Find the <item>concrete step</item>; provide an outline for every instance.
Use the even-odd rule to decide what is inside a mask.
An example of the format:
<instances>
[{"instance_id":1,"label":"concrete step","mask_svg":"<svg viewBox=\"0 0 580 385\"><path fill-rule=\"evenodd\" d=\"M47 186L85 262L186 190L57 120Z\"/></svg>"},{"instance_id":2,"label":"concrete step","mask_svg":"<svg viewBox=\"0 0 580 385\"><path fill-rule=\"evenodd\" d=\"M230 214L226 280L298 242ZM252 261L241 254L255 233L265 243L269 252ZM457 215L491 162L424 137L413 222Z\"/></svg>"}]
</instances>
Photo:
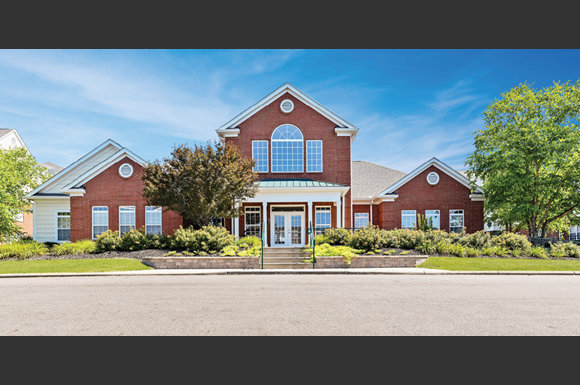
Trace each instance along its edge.
<instances>
[{"instance_id":1,"label":"concrete step","mask_svg":"<svg viewBox=\"0 0 580 385\"><path fill-rule=\"evenodd\" d=\"M309 259L309 257L308 256L304 257L269 257L265 256L264 259L264 263L302 263L302 260Z\"/></svg>"},{"instance_id":2,"label":"concrete step","mask_svg":"<svg viewBox=\"0 0 580 385\"><path fill-rule=\"evenodd\" d=\"M264 269L311 269L313 268L311 263L268 263L264 262Z\"/></svg>"},{"instance_id":3,"label":"concrete step","mask_svg":"<svg viewBox=\"0 0 580 385\"><path fill-rule=\"evenodd\" d=\"M268 248L264 248L264 254L302 254L302 247L298 248L288 247L270 247Z\"/></svg>"},{"instance_id":4,"label":"concrete step","mask_svg":"<svg viewBox=\"0 0 580 385\"><path fill-rule=\"evenodd\" d=\"M296 258L309 259L311 255L310 253L280 253L272 254L264 253L264 257L267 258Z\"/></svg>"}]
</instances>

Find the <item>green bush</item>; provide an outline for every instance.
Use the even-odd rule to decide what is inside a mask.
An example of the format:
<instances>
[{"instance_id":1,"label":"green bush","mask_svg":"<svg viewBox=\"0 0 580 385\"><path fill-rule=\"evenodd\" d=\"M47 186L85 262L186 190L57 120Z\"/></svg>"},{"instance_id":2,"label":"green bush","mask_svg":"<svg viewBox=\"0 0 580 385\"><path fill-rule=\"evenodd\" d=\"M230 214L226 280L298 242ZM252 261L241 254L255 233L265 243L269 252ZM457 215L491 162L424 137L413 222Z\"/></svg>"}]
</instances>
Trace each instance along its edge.
<instances>
[{"instance_id":1,"label":"green bush","mask_svg":"<svg viewBox=\"0 0 580 385\"><path fill-rule=\"evenodd\" d=\"M370 225L368 228L362 228L351 235L348 245L354 249L358 249L363 250L366 252L382 247L383 243L382 238L382 230L379 230L378 227Z\"/></svg>"},{"instance_id":2,"label":"green bush","mask_svg":"<svg viewBox=\"0 0 580 385\"><path fill-rule=\"evenodd\" d=\"M348 246L332 246L328 244L324 243L316 246L316 256L343 256L347 264L350 265L351 263L351 259L355 257L359 254L364 253L364 250L358 250ZM306 251L312 253L312 249L307 247Z\"/></svg>"},{"instance_id":3,"label":"green bush","mask_svg":"<svg viewBox=\"0 0 580 385\"><path fill-rule=\"evenodd\" d=\"M526 236L512 233L504 233L499 235L492 238L494 246L503 247L509 251L518 250L520 253L528 255L532 245L528 240Z\"/></svg>"},{"instance_id":4,"label":"green bush","mask_svg":"<svg viewBox=\"0 0 580 385\"><path fill-rule=\"evenodd\" d=\"M133 251L142 250L147 248L151 245L152 238L145 235L144 229L131 229L130 231L126 232L122 235L120 240L119 249L125 251Z\"/></svg>"},{"instance_id":5,"label":"green bush","mask_svg":"<svg viewBox=\"0 0 580 385\"><path fill-rule=\"evenodd\" d=\"M175 231L174 238L172 242L172 248L185 249L192 251L200 251L207 252L211 251L220 252L224 247L236 244L235 243L235 237L228 232L223 226L205 226L201 229L194 231L192 227L185 229L181 227Z\"/></svg>"},{"instance_id":6,"label":"green bush","mask_svg":"<svg viewBox=\"0 0 580 385\"><path fill-rule=\"evenodd\" d=\"M242 247L252 247L258 245L262 246L261 245L261 239L255 236L247 236L239 238L235 243L239 246L245 245L247 245Z\"/></svg>"},{"instance_id":7,"label":"green bush","mask_svg":"<svg viewBox=\"0 0 580 385\"><path fill-rule=\"evenodd\" d=\"M557 242L553 244L549 242L551 248L550 253L553 257L560 258L567 257L580 258L580 246L577 245L571 242Z\"/></svg>"},{"instance_id":8,"label":"green bush","mask_svg":"<svg viewBox=\"0 0 580 385\"><path fill-rule=\"evenodd\" d=\"M544 247L531 247L529 255L531 256L539 258L543 258L543 259L547 258L546 251Z\"/></svg>"},{"instance_id":9,"label":"green bush","mask_svg":"<svg viewBox=\"0 0 580 385\"><path fill-rule=\"evenodd\" d=\"M335 229L328 229L324 236L325 241L323 242L331 245L348 245L351 237L351 233L347 230L343 228L337 228Z\"/></svg>"},{"instance_id":10,"label":"green bush","mask_svg":"<svg viewBox=\"0 0 580 385\"><path fill-rule=\"evenodd\" d=\"M119 250L121 241L118 231L107 230L97 237L96 243L96 251L99 252L114 251Z\"/></svg>"},{"instance_id":11,"label":"green bush","mask_svg":"<svg viewBox=\"0 0 580 385\"><path fill-rule=\"evenodd\" d=\"M39 255L48 254L49 250L47 246L41 243L34 241L25 240L23 241L19 241L9 244L4 244L0 245L0 259L11 258L25 259L35 255Z\"/></svg>"},{"instance_id":12,"label":"green bush","mask_svg":"<svg viewBox=\"0 0 580 385\"><path fill-rule=\"evenodd\" d=\"M225 246L221 253L223 257L224 256L236 256L236 254L239 250L239 247L234 245L230 246Z\"/></svg>"},{"instance_id":13,"label":"green bush","mask_svg":"<svg viewBox=\"0 0 580 385\"><path fill-rule=\"evenodd\" d=\"M80 240L76 242L66 243L57 244L51 248L50 253L58 256L63 255L76 255L81 254L92 253L96 252L96 244L94 241L86 239L88 240Z\"/></svg>"},{"instance_id":14,"label":"green bush","mask_svg":"<svg viewBox=\"0 0 580 385\"><path fill-rule=\"evenodd\" d=\"M437 245L429 241L424 241L419 244L416 248L418 250L424 253L425 254L432 254L436 252L437 250Z\"/></svg>"},{"instance_id":15,"label":"green bush","mask_svg":"<svg viewBox=\"0 0 580 385\"><path fill-rule=\"evenodd\" d=\"M507 255L508 251L506 248L499 246L494 246L493 249L493 254L497 256L502 257Z\"/></svg>"}]
</instances>

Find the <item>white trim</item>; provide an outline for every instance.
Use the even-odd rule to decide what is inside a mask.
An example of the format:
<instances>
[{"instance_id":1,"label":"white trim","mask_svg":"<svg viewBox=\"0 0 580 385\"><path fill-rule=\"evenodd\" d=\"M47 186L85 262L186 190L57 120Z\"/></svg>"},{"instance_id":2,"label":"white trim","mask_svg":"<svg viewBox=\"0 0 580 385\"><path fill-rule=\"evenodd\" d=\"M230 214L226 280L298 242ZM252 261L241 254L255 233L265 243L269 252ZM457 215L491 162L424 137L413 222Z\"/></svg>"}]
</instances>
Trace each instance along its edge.
<instances>
[{"instance_id":1,"label":"white trim","mask_svg":"<svg viewBox=\"0 0 580 385\"><path fill-rule=\"evenodd\" d=\"M271 173L305 173L305 144L304 135L300 129L296 126L292 124L286 123L280 125L273 130L270 136L271 147L270 162L271 162L270 167ZM273 166L274 159L273 154L274 156L274 146L273 142L301 142L302 144L301 149L302 147L302 167L301 171L274 171L274 164ZM291 126L296 128L299 132L302 137L300 140L296 139L273 139L273 135L276 131L278 129L283 126Z\"/></svg>"},{"instance_id":2,"label":"white trim","mask_svg":"<svg viewBox=\"0 0 580 385\"><path fill-rule=\"evenodd\" d=\"M483 194L470 194L469 197L471 200L472 201L485 201L485 198Z\"/></svg>"},{"instance_id":3,"label":"white trim","mask_svg":"<svg viewBox=\"0 0 580 385\"><path fill-rule=\"evenodd\" d=\"M119 236L120 238L123 234L121 230L121 226L128 226L134 228L132 229L136 229L136 206L130 206L125 205L121 206L118 206L118 226ZM121 223L121 208L132 208L133 210L133 225L122 225Z\"/></svg>"},{"instance_id":4,"label":"white trim","mask_svg":"<svg viewBox=\"0 0 580 385\"><path fill-rule=\"evenodd\" d=\"M286 83L262 99L239 114L216 130L216 131L221 138L232 129L236 129L238 125L246 120L266 106L284 94L287 93L293 96L339 126L345 127L355 130L355 136L358 129L351 124L340 117L326 107L316 101L289 83Z\"/></svg>"},{"instance_id":5,"label":"white trim","mask_svg":"<svg viewBox=\"0 0 580 385\"><path fill-rule=\"evenodd\" d=\"M36 200L56 200L54 199L61 200L70 200L70 196L66 195L68 196L41 196L25 197L25 198L34 202Z\"/></svg>"},{"instance_id":6,"label":"white trim","mask_svg":"<svg viewBox=\"0 0 580 385\"><path fill-rule=\"evenodd\" d=\"M58 238L58 231L59 229L58 224L58 220L59 216L58 213L61 212L68 212L69 214L69 230L71 230L71 225L70 221L71 217L70 209L67 210L57 209L55 211L55 242L60 243L70 243L70 239L67 241L60 241Z\"/></svg>"},{"instance_id":7,"label":"white trim","mask_svg":"<svg viewBox=\"0 0 580 385\"><path fill-rule=\"evenodd\" d=\"M407 228L414 229L412 228L417 228L417 210L401 210L401 228L403 229ZM412 215L410 214L403 214L404 211L413 211L414 213L414 222L413 220L414 226L412 224L411 227L406 227L405 228L403 219L405 216L409 217Z\"/></svg>"},{"instance_id":8,"label":"white trim","mask_svg":"<svg viewBox=\"0 0 580 385\"><path fill-rule=\"evenodd\" d=\"M110 139L109 139L73 163L41 185L27 194L24 198L31 198L36 199L32 197L34 194L51 185L55 182L59 180L75 168L104 148L109 145L115 146L118 150L122 150L122 146Z\"/></svg>"},{"instance_id":9,"label":"white trim","mask_svg":"<svg viewBox=\"0 0 580 385\"><path fill-rule=\"evenodd\" d=\"M449 216L448 231L450 234L451 232L451 211L462 211L462 215L461 213L463 219L462 222L463 222L461 228L467 227L465 225L466 220L465 219L465 209L449 209L448 212ZM456 214L454 215L458 215L460 214Z\"/></svg>"},{"instance_id":10,"label":"white trim","mask_svg":"<svg viewBox=\"0 0 580 385\"><path fill-rule=\"evenodd\" d=\"M269 212L270 216L270 235L271 247L303 247L306 243L306 227L305 223L306 219L306 209L304 204L270 204L270 208ZM301 207L303 211L289 212L279 212L281 213L292 215L292 213L301 213L301 237L302 243L299 245L293 245L290 243L286 242L282 245L276 245L274 240L275 234L274 227L275 223L273 215L275 215L273 211L273 207ZM284 225L286 231L288 223L287 224L286 217ZM291 223L289 225L291 228Z\"/></svg>"},{"instance_id":11,"label":"white trim","mask_svg":"<svg viewBox=\"0 0 580 385\"><path fill-rule=\"evenodd\" d=\"M119 175L123 178L126 179L130 178L133 174L134 170L132 165L128 163L123 163L119 168L118 173L119 171ZM131 170L129 175L126 176L122 174L121 169L125 166L129 166L130 170Z\"/></svg>"},{"instance_id":12,"label":"white trim","mask_svg":"<svg viewBox=\"0 0 580 385\"><path fill-rule=\"evenodd\" d=\"M72 182L67 185L60 190L62 192L67 192L77 186L82 185L101 173L105 169L109 167L112 164L126 157L132 160L143 167L147 164L145 161L129 150L125 148L123 148L80 176ZM59 175L63 172L56 174Z\"/></svg>"},{"instance_id":13,"label":"white trim","mask_svg":"<svg viewBox=\"0 0 580 385\"><path fill-rule=\"evenodd\" d=\"M306 155L305 153L306 163L306 172L309 173L323 173L324 171L323 151L324 144L323 146L323 140L319 139L317 140L306 140L305 143ZM320 148L321 150L321 171L308 171L308 142L320 142L321 144Z\"/></svg>"},{"instance_id":14,"label":"white trim","mask_svg":"<svg viewBox=\"0 0 580 385\"><path fill-rule=\"evenodd\" d=\"M427 182L431 185L437 185L440 180L440 179L439 175L435 172L430 172L427 176ZM433 184L429 179L429 177L433 175L437 178L435 182Z\"/></svg>"},{"instance_id":15,"label":"white trim","mask_svg":"<svg viewBox=\"0 0 580 385\"><path fill-rule=\"evenodd\" d=\"M318 228L318 223L316 220L316 213L318 209L323 208L327 208L329 209L330 219L330 223L327 228L331 228L332 226L332 206L326 205L316 205L314 209L314 215L312 219L314 219L313 222L313 227L314 229ZM313 202L308 202L311 203Z\"/></svg>"},{"instance_id":16,"label":"white trim","mask_svg":"<svg viewBox=\"0 0 580 385\"><path fill-rule=\"evenodd\" d=\"M163 221L162 217L163 213L163 209L162 206L145 206L145 233L147 236L147 225L148 227L147 220L147 207L161 208L160 209L161 213L160 218L160 224L158 225L151 225L151 224L148 226L160 226L161 228L160 234L163 235L163 227L162 229Z\"/></svg>"},{"instance_id":17,"label":"white trim","mask_svg":"<svg viewBox=\"0 0 580 385\"><path fill-rule=\"evenodd\" d=\"M420 166L391 186L379 194L378 197L384 197L387 195L389 195L408 182L432 165L444 172L448 175L468 188L471 189L471 184L469 180L458 172L442 162L436 158L433 158L428 161L424 163ZM483 193L481 187L477 186L476 191Z\"/></svg>"},{"instance_id":18,"label":"white trim","mask_svg":"<svg viewBox=\"0 0 580 385\"><path fill-rule=\"evenodd\" d=\"M254 148L254 142L266 142L267 146L266 147L266 157L267 155L266 164L266 171L256 171L259 173L268 173L269 171L270 151L269 147L270 147L269 141L267 140L252 140L252 158L257 160L258 159L254 158L254 152L253 154Z\"/></svg>"},{"instance_id":19,"label":"white trim","mask_svg":"<svg viewBox=\"0 0 580 385\"><path fill-rule=\"evenodd\" d=\"M438 209L430 209L428 210L424 210L424 215L426 220L427 218L427 211L439 211L439 226L437 226L433 225L433 228L441 229L441 214L442 210ZM434 213L433 216L436 216Z\"/></svg>"},{"instance_id":20,"label":"white trim","mask_svg":"<svg viewBox=\"0 0 580 385\"><path fill-rule=\"evenodd\" d=\"M98 238L94 237L94 226L95 228L94 221L94 215L93 217L94 212L95 211L93 211L95 207L106 207L107 209L107 229L106 231L110 229L109 222L109 206L91 206L91 236L92 238L91 239L95 240ZM102 226L104 225L100 225L98 226Z\"/></svg>"},{"instance_id":21,"label":"white trim","mask_svg":"<svg viewBox=\"0 0 580 385\"><path fill-rule=\"evenodd\" d=\"M260 206L245 206L244 209L244 235L248 229L247 219L247 215L250 214L254 214L258 212L260 217L259 223L256 225L251 225L251 227L256 227L257 225L259 235L258 236L261 240L262 226L262 207ZM257 212L256 210L248 212L248 208L252 208L253 209L257 208L258 210Z\"/></svg>"},{"instance_id":22,"label":"white trim","mask_svg":"<svg viewBox=\"0 0 580 385\"><path fill-rule=\"evenodd\" d=\"M359 216L359 220L360 220L361 215L364 219L366 214L367 225L364 226L368 228L368 224L371 223L369 219L370 217L369 213L365 213L357 212L358 213L354 213L354 217L353 228L359 229L358 228L362 227L360 226L357 227L356 224L357 215Z\"/></svg>"},{"instance_id":23,"label":"white trim","mask_svg":"<svg viewBox=\"0 0 580 385\"><path fill-rule=\"evenodd\" d=\"M219 128L221 129L217 129L216 131L220 137L220 138L231 137L238 137L240 130L239 128Z\"/></svg>"},{"instance_id":24,"label":"white trim","mask_svg":"<svg viewBox=\"0 0 580 385\"><path fill-rule=\"evenodd\" d=\"M355 136L356 138L357 131L358 133L358 128L352 128L340 127L336 127L334 130L337 136L351 136L353 140Z\"/></svg>"},{"instance_id":25,"label":"white trim","mask_svg":"<svg viewBox=\"0 0 580 385\"><path fill-rule=\"evenodd\" d=\"M295 106L294 107L294 103L289 99L284 99L280 104L280 109L282 112L287 114L293 111ZM289 111L285 111L282 107L282 106L285 102L289 102L291 103L291 107Z\"/></svg>"},{"instance_id":26,"label":"white trim","mask_svg":"<svg viewBox=\"0 0 580 385\"><path fill-rule=\"evenodd\" d=\"M36 202L33 201L33 240L37 240L37 213Z\"/></svg>"}]
</instances>

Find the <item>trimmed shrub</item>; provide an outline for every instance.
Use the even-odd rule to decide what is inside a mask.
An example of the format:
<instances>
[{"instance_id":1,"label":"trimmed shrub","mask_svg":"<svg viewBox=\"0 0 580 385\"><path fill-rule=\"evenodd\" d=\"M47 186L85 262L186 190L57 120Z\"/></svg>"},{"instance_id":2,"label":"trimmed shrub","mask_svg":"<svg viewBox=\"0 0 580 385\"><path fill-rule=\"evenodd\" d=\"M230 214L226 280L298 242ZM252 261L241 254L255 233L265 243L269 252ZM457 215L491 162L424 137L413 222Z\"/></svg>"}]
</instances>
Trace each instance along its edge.
<instances>
[{"instance_id":1,"label":"trimmed shrub","mask_svg":"<svg viewBox=\"0 0 580 385\"><path fill-rule=\"evenodd\" d=\"M171 243L173 247L171 248L184 249L192 251L200 251L207 252L211 251L220 252L224 247L236 244L235 243L235 237L228 232L225 227L219 226L204 226L203 228L196 231L191 227L184 229L180 226L175 232L173 241Z\"/></svg>"},{"instance_id":2,"label":"trimmed shrub","mask_svg":"<svg viewBox=\"0 0 580 385\"><path fill-rule=\"evenodd\" d=\"M347 230L343 228L337 228L335 229L331 229L327 230L324 236L325 242L330 245L348 245L351 237L351 233Z\"/></svg>"},{"instance_id":3,"label":"trimmed shrub","mask_svg":"<svg viewBox=\"0 0 580 385\"><path fill-rule=\"evenodd\" d=\"M567 257L580 258L580 246L577 245L571 242L557 242L553 244L549 242L551 248L550 253L553 257L560 258Z\"/></svg>"},{"instance_id":4,"label":"trimmed shrub","mask_svg":"<svg viewBox=\"0 0 580 385\"><path fill-rule=\"evenodd\" d=\"M145 235L144 229L131 229L131 230L123 234L120 241L119 248L124 251L132 251L141 250L149 248L152 238Z\"/></svg>"},{"instance_id":5,"label":"trimmed shrub","mask_svg":"<svg viewBox=\"0 0 580 385\"><path fill-rule=\"evenodd\" d=\"M96 251L100 252L113 251L119 250L121 241L118 231L107 230L97 237L96 243Z\"/></svg>"},{"instance_id":6,"label":"trimmed shrub","mask_svg":"<svg viewBox=\"0 0 580 385\"><path fill-rule=\"evenodd\" d=\"M543 258L543 259L547 258L546 251L544 247L531 247L529 255L531 256L539 258Z\"/></svg>"},{"instance_id":7,"label":"trimmed shrub","mask_svg":"<svg viewBox=\"0 0 580 385\"><path fill-rule=\"evenodd\" d=\"M249 235L251 236L247 236L239 238L235 243L239 246L245 245L247 245L242 247L252 247L258 245L262 246L261 245L261 241L259 237L253 236Z\"/></svg>"},{"instance_id":8,"label":"trimmed shrub","mask_svg":"<svg viewBox=\"0 0 580 385\"><path fill-rule=\"evenodd\" d=\"M379 230L378 227L370 225L369 228L362 228L351 235L348 245L353 248L363 250L366 252L382 247L383 242L382 239L382 230Z\"/></svg>"},{"instance_id":9,"label":"trimmed shrub","mask_svg":"<svg viewBox=\"0 0 580 385\"><path fill-rule=\"evenodd\" d=\"M532 245L528 240L526 236L510 233L504 233L493 238L493 244L496 246L502 247L508 250L517 250L524 254L529 254L529 250L531 249Z\"/></svg>"},{"instance_id":10,"label":"trimmed shrub","mask_svg":"<svg viewBox=\"0 0 580 385\"><path fill-rule=\"evenodd\" d=\"M4 244L0 245L0 259L11 258L25 259L35 255L39 255L48 254L49 250L47 246L41 243L34 241L24 240L26 241L20 241L9 244Z\"/></svg>"},{"instance_id":11,"label":"trimmed shrub","mask_svg":"<svg viewBox=\"0 0 580 385\"><path fill-rule=\"evenodd\" d=\"M96 252L96 244L94 241L86 239L88 240L80 240L76 242L58 244L52 247L50 253L58 256L63 255L76 255L81 254L92 253Z\"/></svg>"}]
</instances>

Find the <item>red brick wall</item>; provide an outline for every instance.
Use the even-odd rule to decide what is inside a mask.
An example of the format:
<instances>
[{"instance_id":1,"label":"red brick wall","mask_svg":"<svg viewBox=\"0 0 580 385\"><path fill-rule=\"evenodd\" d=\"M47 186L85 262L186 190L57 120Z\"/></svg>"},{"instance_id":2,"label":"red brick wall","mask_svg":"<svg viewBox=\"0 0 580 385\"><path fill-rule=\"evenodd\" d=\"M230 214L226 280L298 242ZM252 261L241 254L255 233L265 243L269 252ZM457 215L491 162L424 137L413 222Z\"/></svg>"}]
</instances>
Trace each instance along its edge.
<instances>
[{"instance_id":1,"label":"red brick wall","mask_svg":"<svg viewBox=\"0 0 580 385\"><path fill-rule=\"evenodd\" d=\"M393 202L381 202L380 219L379 228L388 229L401 228L401 210L416 210L417 214L425 215L425 210L441 210L440 228L449 232L449 210L464 210L464 225L468 234L484 229L483 201L472 201L469 197L471 190L434 166L431 166L397 190L398 198ZM428 184L426 177L431 172L436 172L441 180L435 186Z\"/></svg>"},{"instance_id":2,"label":"red brick wall","mask_svg":"<svg viewBox=\"0 0 580 385\"><path fill-rule=\"evenodd\" d=\"M337 125L288 93L286 93L240 124L240 133L237 138L227 137L226 142L236 145L245 156L252 158L252 140L268 140L269 173L260 173L260 179L271 178L310 178L316 180L347 185L351 186L351 161L350 157L351 145L349 136L337 136L334 129ZM304 173L271 173L271 137L274 130L279 126L285 124L292 124L299 128L305 140L323 140L323 173L306 173L306 143L304 143ZM349 189L342 204L345 211L345 222L344 227L350 227L351 217L350 205L351 193ZM294 104L294 110L288 114L284 113L280 110L280 103L286 99L290 99Z\"/></svg>"},{"instance_id":3,"label":"red brick wall","mask_svg":"<svg viewBox=\"0 0 580 385\"><path fill-rule=\"evenodd\" d=\"M108 206L109 229L115 231L119 230L119 206L135 206L135 224L137 229L145 226L145 208L147 201L141 194L143 187L143 183L140 179L143 171L143 167L126 157L109 167L92 179L84 184L86 191L84 196L71 197L70 201L71 209L71 241L92 238L92 206ZM176 213L169 211L162 214L162 231L166 234L173 235L173 230L184 224L182 218ZM133 174L128 178L121 177L118 171L120 166L125 163L130 164L133 168Z\"/></svg>"},{"instance_id":4,"label":"red brick wall","mask_svg":"<svg viewBox=\"0 0 580 385\"><path fill-rule=\"evenodd\" d=\"M33 213L24 213L23 216L23 222L17 221L16 220L16 224L20 227L23 232L25 236L33 236Z\"/></svg>"}]
</instances>

